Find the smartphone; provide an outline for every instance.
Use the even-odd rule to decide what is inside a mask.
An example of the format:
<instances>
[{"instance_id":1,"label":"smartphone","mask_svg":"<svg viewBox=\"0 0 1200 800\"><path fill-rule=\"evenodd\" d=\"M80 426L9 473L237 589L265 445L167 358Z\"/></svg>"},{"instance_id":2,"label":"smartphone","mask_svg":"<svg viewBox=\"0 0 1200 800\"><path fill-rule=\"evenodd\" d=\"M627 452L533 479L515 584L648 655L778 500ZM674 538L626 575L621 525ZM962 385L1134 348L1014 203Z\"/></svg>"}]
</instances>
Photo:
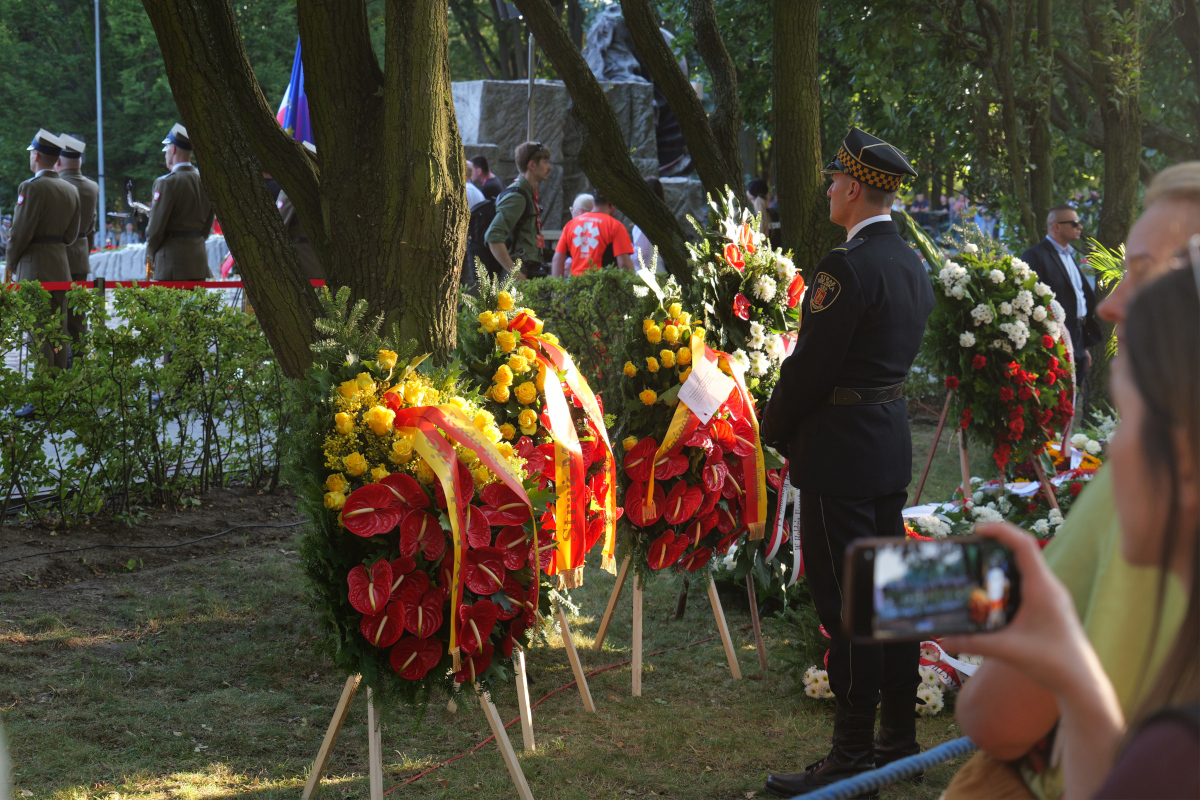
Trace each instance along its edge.
<instances>
[{"instance_id":1,"label":"smartphone","mask_svg":"<svg viewBox=\"0 0 1200 800\"><path fill-rule=\"evenodd\" d=\"M854 642L907 641L930 639L941 635L995 631L1010 623L1020 603L1020 580L1012 552L993 540L972 536L923 541L892 538L865 539L854 542L846 553L847 596L850 601L843 614L847 632Z\"/></svg>"}]
</instances>

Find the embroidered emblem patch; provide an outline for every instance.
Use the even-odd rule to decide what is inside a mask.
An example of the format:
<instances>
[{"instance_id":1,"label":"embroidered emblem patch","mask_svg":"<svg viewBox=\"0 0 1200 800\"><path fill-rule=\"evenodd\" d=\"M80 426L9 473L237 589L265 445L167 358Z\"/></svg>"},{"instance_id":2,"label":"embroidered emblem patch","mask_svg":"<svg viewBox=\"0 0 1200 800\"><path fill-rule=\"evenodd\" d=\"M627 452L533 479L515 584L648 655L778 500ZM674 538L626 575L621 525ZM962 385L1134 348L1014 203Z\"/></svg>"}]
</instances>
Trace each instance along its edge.
<instances>
[{"instance_id":1,"label":"embroidered emblem patch","mask_svg":"<svg viewBox=\"0 0 1200 800\"><path fill-rule=\"evenodd\" d=\"M284 205L284 201L282 200L277 200L276 205L277 209L280 210L282 209Z\"/></svg>"},{"instance_id":2,"label":"embroidered emblem patch","mask_svg":"<svg viewBox=\"0 0 1200 800\"><path fill-rule=\"evenodd\" d=\"M161 193L160 191L156 191L153 193L153 197L152 202L156 202L159 198Z\"/></svg>"},{"instance_id":3,"label":"embroidered emblem patch","mask_svg":"<svg viewBox=\"0 0 1200 800\"><path fill-rule=\"evenodd\" d=\"M23 194L19 194L21 195L18 195L17 203L15 204L19 205L23 204L25 197Z\"/></svg>"},{"instance_id":4,"label":"embroidered emblem patch","mask_svg":"<svg viewBox=\"0 0 1200 800\"><path fill-rule=\"evenodd\" d=\"M812 295L810 301L810 308L813 313L823 311L833 304L840 292L840 283L828 273L820 272L816 277Z\"/></svg>"}]
</instances>

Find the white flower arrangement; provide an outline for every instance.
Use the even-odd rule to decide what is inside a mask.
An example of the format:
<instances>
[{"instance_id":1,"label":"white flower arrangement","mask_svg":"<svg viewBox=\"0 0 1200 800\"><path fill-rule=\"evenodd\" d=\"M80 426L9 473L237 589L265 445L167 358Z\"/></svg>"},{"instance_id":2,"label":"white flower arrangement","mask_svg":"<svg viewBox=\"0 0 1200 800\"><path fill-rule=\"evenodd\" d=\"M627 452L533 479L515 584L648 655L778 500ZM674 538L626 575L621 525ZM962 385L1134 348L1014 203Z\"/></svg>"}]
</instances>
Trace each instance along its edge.
<instances>
[{"instance_id":1,"label":"white flower arrangement","mask_svg":"<svg viewBox=\"0 0 1200 800\"><path fill-rule=\"evenodd\" d=\"M1000 323L999 329L1006 334L1016 350L1019 350L1024 347L1029 337L1030 333L1029 329L1025 322L1019 320L1009 323Z\"/></svg>"},{"instance_id":2,"label":"white flower arrangement","mask_svg":"<svg viewBox=\"0 0 1200 800\"><path fill-rule=\"evenodd\" d=\"M1012 266L1015 276L1019 282L1023 282L1029 278L1032 271L1027 263L1018 258L1013 257L1012 262Z\"/></svg>"},{"instance_id":3,"label":"white flower arrangement","mask_svg":"<svg viewBox=\"0 0 1200 800\"><path fill-rule=\"evenodd\" d=\"M915 710L923 717L935 716L944 709L944 694L939 687L923 684L917 689L917 697L919 701L915 705Z\"/></svg>"},{"instance_id":4,"label":"white flower arrangement","mask_svg":"<svg viewBox=\"0 0 1200 800\"><path fill-rule=\"evenodd\" d=\"M981 303L971 310L971 316L976 326L989 324L994 320L994 315L990 306L985 303Z\"/></svg>"},{"instance_id":5,"label":"white flower arrangement","mask_svg":"<svg viewBox=\"0 0 1200 800\"><path fill-rule=\"evenodd\" d=\"M951 527L949 523L934 515L925 515L908 518L907 522L910 526L922 534L934 538L946 538L951 532Z\"/></svg>"},{"instance_id":6,"label":"white flower arrangement","mask_svg":"<svg viewBox=\"0 0 1200 800\"><path fill-rule=\"evenodd\" d=\"M815 699L824 699L833 697L832 691L829 685L829 680L827 670L820 669L815 666L811 666L805 673L803 679L806 695Z\"/></svg>"},{"instance_id":7,"label":"white flower arrangement","mask_svg":"<svg viewBox=\"0 0 1200 800\"><path fill-rule=\"evenodd\" d=\"M968 331L961 334L959 338L959 345L964 348L969 348L974 346L976 342L974 334Z\"/></svg>"},{"instance_id":8,"label":"white flower arrangement","mask_svg":"<svg viewBox=\"0 0 1200 800\"><path fill-rule=\"evenodd\" d=\"M1004 520L1004 516L990 504L987 506L977 506L974 510L975 521L984 523L993 522L1000 522Z\"/></svg>"},{"instance_id":9,"label":"white flower arrangement","mask_svg":"<svg viewBox=\"0 0 1200 800\"><path fill-rule=\"evenodd\" d=\"M1034 287L1034 291L1039 297L1048 295L1052 293L1052 291L1048 285L1041 282L1037 282Z\"/></svg>"},{"instance_id":10,"label":"white flower arrangement","mask_svg":"<svg viewBox=\"0 0 1200 800\"><path fill-rule=\"evenodd\" d=\"M752 377L760 377L768 373L771 367L771 362L762 351L754 351L750 356L750 362L749 371Z\"/></svg>"},{"instance_id":11,"label":"white flower arrangement","mask_svg":"<svg viewBox=\"0 0 1200 800\"><path fill-rule=\"evenodd\" d=\"M731 356L731 360L733 363L739 370L744 371L748 369L750 365L750 360L748 355L743 349L737 349Z\"/></svg>"},{"instance_id":12,"label":"white flower arrangement","mask_svg":"<svg viewBox=\"0 0 1200 800\"><path fill-rule=\"evenodd\" d=\"M779 281L786 284L790 283L796 272L796 269L793 261L782 254L782 250L776 250L776 275Z\"/></svg>"},{"instance_id":13,"label":"white flower arrangement","mask_svg":"<svg viewBox=\"0 0 1200 800\"><path fill-rule=\"evenodd\" d=\"M767 275L762 275L757 278L753 285L753 290L756 296L764 302L769 302L774 299L777 289L776 281Z\"/></svg>"},{"instance_id":14,"label":"white flower arrangement","mask_svg":"<svg viewBox=\"0 0 1200 800\"><path fill-rule=\"evenodd\" d=\"M1037 306L1033 311L1031 317L1036 322L1043 322L1048 316L1046 309L1042 306Z\"/></svg>"},{"instance_id":15,"label":"white flower arrangement","mask_svg":"<svg viewBox=\"0 0 1200 800\"><path fill-rule=\"evenodd\" d=\"M980 251L978 245L971 243L965 243L962 248L964 253L971 254L976 254Z\"/></svg>"},{"instance_id":16,"label":"white flower arrangement","mask_svg":"<svg viewBox=\"0 0 1200 800\"><path fill-rule=\"evenodd\" d=\"M998 269L992 269L989 274L989 279L996 284L1000 284L1004 282L1006 276L1004 272Z\"/></svg>"},{"instance_id":17,"label":"white flower arrangement","mask_svg":"<svg viewBox=\"0 0 1200 800\"><path fill-rule=\"evenodd\" d=\"M1014 309L1026 315L1031 314L1034 306L1034 297L1032 293L1027 290L1020 290L1013 302Z\"/></svg>"},{"instance_id":18,"label":"white flower arrangement","mask_svg":"<svg viewBox=\"0 0 1200 800\"><path fill-rule=\"evenodd\" d=\"M1002 316L1012 316L1014 312L1013 305L1008 302L1003 302L999 304L998 309Z\"/></svg>"}]
</instances>

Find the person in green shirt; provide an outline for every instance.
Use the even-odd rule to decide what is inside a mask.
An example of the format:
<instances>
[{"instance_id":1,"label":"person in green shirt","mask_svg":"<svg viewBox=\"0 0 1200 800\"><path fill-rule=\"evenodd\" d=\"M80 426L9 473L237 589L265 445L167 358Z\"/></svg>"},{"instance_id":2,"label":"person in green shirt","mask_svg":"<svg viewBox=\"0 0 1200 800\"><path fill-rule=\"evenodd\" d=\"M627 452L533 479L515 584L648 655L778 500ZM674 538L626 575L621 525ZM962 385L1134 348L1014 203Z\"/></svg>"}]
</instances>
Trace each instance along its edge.
<instances>
[{"instance_id":1,"label":"person in green shirt","mask_svg":"<svg viewBox=\"0 0 1200 800\"><path fill-rule=\"evenodd\" d=\"M1122 556L1120 528L1115 508L1111 474L1102 468L1071 510L1057 538L1044 550L1048 564L1070 593L1085 631L1128 716L1136 710L1177 632L1186 603L1177 580L1168 575L1161 622L1155 635L1155 605L1161 572L1154 568L1133 566ZM1053 695L1013 668L994 660L986 662L964 686L956 704L959 727L983 750L965 766L946 789L945 800L977 796L984 773L1006 768L1015 770L1031 796L1049 798L1062 794L1058 769L1044 768L1047 754L1032 750L1054 730L1060 715ZM1124 279L1098 308L1099 316L1116 324L1119 338L1130 302L1138 290L1167 269L1170 257L1186 245L1191 236L1200 233L1200 162L1188 162L1163 170L1146 190L1144 212L1130 231L1126 244ZM986 785L996 787L996 774L989 774ZM1008 767L995 762L1017 762Z\"/></svg>"},{"instance_id":2,"label":"person in green shirt","mask_svg":"<svg viewBox=\"0 0 1200 800\"><path fill-rule=\"evenodd\" d=\"M538 276L543 272L542 253L544 242L542 235L537 192L539 185L548 179L553 169L550 150L540 142L526 141L516 148L515 159L520 168L520 175L496 199L496 214L483 237L489 249L504 270L510 274L514 268L514 254L523 261L519 279Z\"/></svg>"}]
</instances>

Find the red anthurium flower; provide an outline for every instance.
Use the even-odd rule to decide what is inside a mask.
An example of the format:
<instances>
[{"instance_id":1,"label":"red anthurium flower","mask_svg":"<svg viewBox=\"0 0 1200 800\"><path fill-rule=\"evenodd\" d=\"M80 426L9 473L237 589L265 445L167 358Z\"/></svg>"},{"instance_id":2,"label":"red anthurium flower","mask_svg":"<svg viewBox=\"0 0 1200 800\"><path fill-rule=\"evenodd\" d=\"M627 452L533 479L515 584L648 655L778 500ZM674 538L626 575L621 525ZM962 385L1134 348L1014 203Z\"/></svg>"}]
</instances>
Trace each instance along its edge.
<instances>
[{"instance_id":1,"label":"red anthurium flower","mask_svg":"<svg viewBox=\"0 0 1200 800\"><path fill-rule=\"evenodd\" d=\"M805 290L805 282L803 277L800 273L796 273L788 287L787 292L787 306L791 308L795 307L799 302Z\"/></svg>"},{"instance_id":2,"label":"red anthurium flower","mask_svg":"<svg viewBox=\"0 0 1200 800\"><path fill-rule=\"evenodd\" d=\"M538 603L538 580L532 580L526 591L524 606L525 613L523 618L526 626L528 628L534 625L537 619Z\"/></svg>"},{"instance_id":3,"label":"red anthurium flower","mask_svg":"<svg viewBox=\"0 0 1200 800\"><path fill-rule=\"evenodd\" d=\"M353 568L348 575L349 597L352 606L362 614L371 615L379 613L387 603L391 595L392 571L389 562L381 559L373 564L369 572L365 566L359 565Z\"/></svg>"},{"instance_id":4,"label":"red anthurium flower","mask_svg":"<svg viewBox=\"0 0 1200 800\"><path fill-rule=\"evenodd\" d=\"M484 547L467 551L465 562L465 583L474 594L486 596L501 590L507 573L504 566L504 554L500 549L493 547Z\"/></svg>"},{"instance_id":5,"label":"red anthurium flower","mask_svg":"<svg viewBox=\"0 0 1200 800\"><path fill-rule=\"evenodd\" d=\"M414 508L424 508L429 506L430 502L429 496L414 478L406 473L397 472L387 476L379 481L377 485L387 487L399 501Z\"/></svg>"},{"instance_id":6,"label":"red anthurium flower","mask_svg":"<svg viewBox=\"0 0 1200 800\"><path fill-rule=\"evenodd\" d=\"M649 480L651 463L658 448L658 444L653 437L646 437L641 440L626 454L623 464L627 473L632 480L638 482L645 482Z\"/></svg>"},{"instance_id":7,"label":"red anthurium flower","mask_svg":"<svg viewBox=\"0 0 1200 800\"><path fill-rule=\"evenodd\" d=\"M711 558L713 551L711 548L701 548L683 557L680 566L690 572L693 572L704 566Z\"/></svg>"},{"instance_id":8,"label":"red anthurium flower","mask_svg":"<svg viewBox=\"0 0 1200 800\"><path fill-rule=\"evenodd\" d=\"M535 555L531 547L529 554L529 562L532 567L536 554L537 560L537 568L544 571L549 569L553 561L554 554L557 548L557 543L550 537L543 537L539 536L539 542L538 551Z\"/></svg>"},{"instance_id":9,"label":"red anthurium flower","mask_svg":"<svg viewBox=\"0 0 1200 800\"><path fill-rule=\"evenodd\" d=\"M753 231L751 227L748 223L743 223L738 230L738 242L747 254L752 254L756 251L753 242Z\"/></svg>"},{"instance_id":10,"label":"red anthurium flower","mask_svg":"<svg viewBox=\"0 0 1200 800\"><path fill-rule=\"evenodd\" d=\"M502 598L509 605L505 609L505 603L495 603L498 619L503 620L509 620L522 614L524 606L525 591L513 575L509 574L505 578Z\"/></svg>"},{"instance_id":11,"label":"red anthurium flower","mask_svg":"<svg viewBox=\"0 0 1200 800\"><path fill-rule=\"evenodd\" d=\"M519 525L530 519L530 508L519 495L504 483L493 483L484 487L481 491L482 498L487 505L484 510L491 525Z\"/></svg>"},{"instance_id":12,"label":"red anthurium flower","mask_svg":"<svg viewBox=\"0 0 1200 800\"><path fill-rule=\"evenodd\" d=\"M727 452L733 450L735 445L735 436L732 424L726 420L717 418L711 421L709 427L709 431L714 440Z\"/></svg>"},{"instance_id":13,"label":"red anthurium flower","mask_svg":"<svg viewBox=\"0 0 1200 800\"><path fill-rule=\"evenodd\" d=\"M647 527L660 519L665 511L665 496L661 483L656 482L652 499L652 505L648 507L644 505L647 489L647 483L636 482L630 485L626 493L625 511L631 522L640 527Z\"/></svg>"},{"instance_id":14,"label":"red anthurium flower","mask_svg":"<svg viewBox=\"0 0 1200 800\"><path fill-rule=\"evenodd\" d=\"M466 517L467 521L466 532L469 547L474 548L490 546L492 537L491 525L484 509L474 505L469 505L466 511Z\"/></svg>"},{"instance_id":15,"label":"red anthurium flower","mask_svg":"<svg viewBox=\"0 0 1200 800\"><path fill-rule=\"evenodd\" d=\"M401 597L401 592L411 586L416 585L420 587L417 593L418 597L428 589L430 582L428 574L423 571L415 569L415 560L411 557L402 557L391 562L392 574L391 597ZM407 572L402 571L407 568Z\"/></svg>"},{"instance_id":16,"label":"red anthurium flower","mask_svg":"<svg viewBox=\"0 0 1200 800\"><path fill-rule=\"evenodd\" d=\"M735 244L731 243L725 245L724 250L724 255L725 259L731 266L740 271L744 271L745 265L741 253Z\"/></svg>"},{"instance_id":17,"label":"red anthurium flower","mask_svg":"<svg viewBox=\"0 0 1200 800\"><path fill-rule=\"evenodd\" d=\"M411 636L402 639L393 647L389 659L393 670L403 678L409 680L418 680L422 678L441 661L443 655L442 642L435 638L420 638Z\"/></svg>"},{"instance_id":18,"label":"red anthurium flower","mask_svg":"<svg viewBox=\"0 0 1200 800\"><path fill-rule=\"evenodd\" d=\"M410 556L421 550L427 560L434 561L444 553L446 546L446 535L435 517L426 511L415 509L408 513L401 526L401 538L399 547L401 554Z\"/></svg>"},{"instance_id":19,"label":"red anthurium flower","mask_svg":"<svg viewBox=\"0 0 1200 800\"><path fill-rule=\"evenodd\" d=\"M729 501L733 501L742 494L742 489L737 483L731 472L727 472L725 482L721 491L723 497Z\"/></svg>"},{"instance_id":20,"label":"red anthurium flower","mask_svg":"<svg viewBox=\"0 0 1200 800\"><path fill-rule=\"evenodd\" d=\"M554 459L554 445L551 441L544 444L536 446L531 456L527 461L527 468L531 468L535 469L535 474L539 472L543 476L551 480L555 478Z\"/></svg>"},{"instance_id":21,"label":"red anthurium flower","mask_svg":"<svg viewBox=\"0 0 1200 800\"><path fill-rule=\"evenodd\" d=\"M683 446L694 447L699 447L707 449L711 442L711 437L706 430L697 427L683 442Z\"/></svg>"},{"instance_id":22,"label":"red anthurium flower","mask_svg":"<svg viewBox=\"0 0 1200 800\"><path fill-rule=\"evenodd\" d=\"M778 490L782 487L783 479L781 470L776 469L766 470L766 482L772 487Z\"/></svg>"},{"instance_id":23,"label":"red anthurium flower","mask_svg":"<svg viewBox=\"0 0 1200 800\"><path fill-rule=\"evenodd\" d=\"M745 320L749 320L749 316L750 304L747 298L741 292L735 295L733 303L733 313L740 319Z\"/></svg>"},{"instance_id":24,"label":"red anthurium flower","mask_svg":"<svg viewBox=\"0 0 1200 800\"><path fill-rule=\"evenodd\" d=\"M685 473L689 465L689 461L687 457L680 453L673 455L664 454L655 463L655 478L665 480Z\"/></svg>"},{"instance_id":25,"label":"red anthurium flower","mask_svg":"<svg viewBox=\"0 0 1200 800\"><path fill-rule=\"evenodd\" d=\"M374 646L381 648L390 646L398 640L403 632L404 627L405 607L402 602L394 600L387 604L381 612L373 615L365 616L360 623L360 629L365 638Z\"/></svg>"},{"instance_id":26,"label":"red anthurium flower","mask_svg":"<svg viewBox=\"0 0 1200 800\"><path fill-rule=\"evenodd\" d=\"M365 537L388 533L398 525L405 510L396 505L396 499L388 489L377 484L369 484L354 491L346 500L342 512L342 518L347 530L357 535Z\"/></svg>"},{"instance_id":27,"label":"red anthurium flower","mask_svg":"<svg viewBox=\"0 0 1200 800\"><path fill-rule=\"evenodd\" d=\"M701 519L695 519L686 527L685 534L692 546L698 546L699 541L706 533Z\"/></svg>"},{"instance_id":28,"label":"red anthurium flower","mask_svg":"<svg viewBox=\"0 0 1200 800\"><path fill-rule=\"evenodd\" d=\"M501 650L508 658L512 658L513 649L518 643L526 628L524 616L513 620L509 627L507 635L501 644Z\"/></svg>"},{"instance_id":29,"label":"red anthurium flower","mask_svg":"<svg viewBox=\"0 0 1200 800\"><path fill-rule=\"evenodd\" d=\"M729 475L729 470L725 463L720 460L706 463L702 475L705 487L710 493L719 494Z\"/></svg>"},{"instance_id":30,"label":"red anthurium flower","mask_svg":"<svg viewBox=\"0 0 1200 800\"><path fill-rule=\"evenodd\" d=\"M524 527L519 525L511 525L503 528L498 535L494 546L503 553L503 562L507 569L516 570L521 568L527 561L530 547L530 543Z\"/></svg>"},{"instance_id":31,"label":"red anthurium flower","mask_svg":"<svg viewBox=\"0 0 1200 800\"><path fill-rule=\"evenodd\" d=\"M682 534L677 536L673 530L667 530L651 543L648 552L648 564L651 569L658 570L673 565L687 545L687 536ZM677 538L683 541L683 547L675 552Z\"/></svg>"},{"instance_id":32,"label":"red anthurium flower","mask_svg":"<svg viewBox=\"0 0 1200 800\"><path fill-rule=\"evenodd\" d=\"M515 449L516 454L527 461L534 449L534 445L532 439L528 436L523 436L518 439Z\"/></svg>"},{"instance_id":33,"label":"red anthurium flower","mask_svg":"<svg viewBox=\"0 0 1200 800\"><path fill-rule=\"evenodd\" d=\"M601 537L604 533L604 519L603 515L598 513L589 519L587 524L585 542L585 552L590 551L595 544Z\"/></svg>"},{"instance_id":34,"label":"red anthurium flower","mask_svg":"<svg viewBox=\"0 0 1200 800\"><path fill-rule=\"evenodd\" d=\"M734 438L732 447L728 448L735 456L744 457L751 455L755 449L755 434L749 421L744 418L738 418L732 424Z\"/></svg>"},{"instance_id":35,"label":"red anthurium flower","mask_svg":"<svg viewBox=\"0 0 1200 800\"><path fill-rule=\"evenodd\" d=\"M715 509L717 514L717 528L723 534L727 534L737 527L737 522L731 510L723 506L719 506Z\"/></svg>"},{"instance_id":36,"label":"red anthurium flower","mask_svg":"<svg viewBox=\"0 0 1200 800\"><path fill-rule=\"evenodd\" d=\"M473 683L477 681L479 676L489 668L494 649L493 644L485 642L482 651L476 652L463 659L461 668L455 677L456 682L461 683L469 681Z\"/></svg>"},{"instance_id":37,"label":"red anthurium flower","mask_svg":"<svg viewBox=\"0 0 1200 800\"><path fill-rule=\"evenodd\" d=\"M727 552L729 548L746 529L740 528L721 538L714 549L717 554L724 556Z\"/></svg>"},{"instance_id":38,"label":"red anthurium flower","mask_svg":"<svg viewBox=\"0 0 1200 800\"><path fill-rule=\"evenodd\" d=\"M412 588L402 591L404 618L404 627L421 638L431 637L442 625L443 621L444 592L440 587L429 589L418 595L418 587L415 583Z\"/></svg>"},{"instance_id":39,"label":"red anthurium flower","mask_svg":"<svg viewBox=\"0 0 1200 800\"><path fill-rule=\"evenodd\" d=\"M699 486L687 486L684 480L679 480L672 488L666 499L665 520L672 525L679 525L690 519L702 503L704 494Z\"/></svg>"},{"instance_id":40,"label":"red anthurium flower","mask_svg":"<svg viewBox=\"0 0 1200 800\"><path fill-rule=\"evenodd\" d=\"M706 490L703 497L701 506L697 510L694 516L698 518L705 516L713 512L717 502L721 499L719 490L708 490L706 481Z\"/></svg>"},{"instance_id":41,"label":"red anthurium flower","mask_svg":"<svg viewBox=\"0 0 1200 800\"><path fill-rule=\"evenodd\" d=\"M459 608L460 627L461 635L459 641L464 653L475 653L490 636L497 619L497 607L489 600L480 600L471 605L462 604Z\"/></svg>"}]
</instances>

